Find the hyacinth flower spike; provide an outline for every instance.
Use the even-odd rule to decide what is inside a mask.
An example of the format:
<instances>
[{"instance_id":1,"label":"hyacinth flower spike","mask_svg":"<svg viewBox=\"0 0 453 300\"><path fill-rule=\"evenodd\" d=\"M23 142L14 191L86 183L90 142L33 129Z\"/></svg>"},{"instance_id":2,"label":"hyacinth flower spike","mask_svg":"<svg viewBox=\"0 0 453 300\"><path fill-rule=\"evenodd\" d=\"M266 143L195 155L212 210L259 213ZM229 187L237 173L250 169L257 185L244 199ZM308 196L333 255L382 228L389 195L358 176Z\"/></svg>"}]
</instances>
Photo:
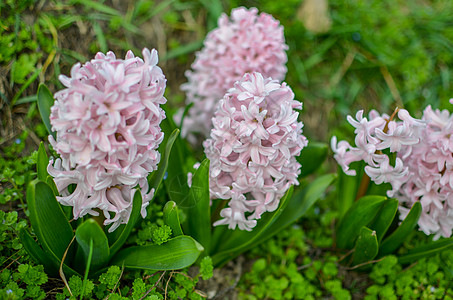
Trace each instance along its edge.
<instances>
[{"instance_id":1,"label":"hyacinth flower spike","mask_svg":"<svg viewBox=\"0 0 453 300\"><path fill-rule=\"evenodd\" d=\"M182 135L188 138L193 145L197 140L194 134L199 134L203 138L208 137L213 126L210 122L205 122L212 118L220 100L230 87L247 72L259 72L265 77L271 77L279 81L283 80L287 71L286 65L287 57L285 51L289 48L285 43L282 25L270 15L265 13L258 14L257 8L249 8L240 7L232 10L230 19L225 13L218 19L218 28L209 32L205 40L203 49L197 53L195 61L192 65L192 69L185 74L189 81L180 87L186 94L186 105L193 104L184 120L182 128ZM244 86L244 93L238 97L247 97L251 95L263 99L262 93L252 89L263 86L251 84ZM182 111L178 116L180 122ZM275 85L279 83L271 83Z\"/></svg>"},{"instance_id":2,"label":"hyacinth flower spike","mask_svg":"<svg viewBox=\"0 0 453 300\"><path fill-rule=\"evenodd\" d=\"M142 216L146 217L146 208L153 196L154 190L149 190L147 179L148 174L156 169L160 159L157 149L163 138L163 133L160 128L160 123L165 117L165 113L159 106L167 101L163 96L166 85L166 79L161 69L157 66L158 58L156 50L149 51L146 47L142 52L144 58L135 57L131 51L127 52L125 59L117 59L113 51L106 54L98 53L94 59L82 65L80 63L73 66L70 77L60 75L60 80L66 88L55 94L55 103L51 110L50 121L56 134L56 139L49 135L49 141L60 157L48 165L48 173L53 176L60 195L56 200L65 205L73 206L73 213L75 220L87 214L98 215L98 211L102 211L106 219L104 225L112 224L108 231L114 231L120 224L127 223L132 207L133 188L137 185L141 188L143 201L141 212ZM71 193L68 187L72 184L76 184L76 189Z\"/></svg>"},{"instance_id":3,"label":"hyacinth flower spike","mask_svg":"<svg viewBox=\"0 0 453 300\"><path fill-rule=\"evenodd\" d=\"M453 195L453 145L452 141L453 127L453 116L446 110L433 110L429 105L424 111L421 119L412 118L405 109L397 109L392 117L372 111L369 116L369 120L363 117L363 112L359 112L355 119L348 117L348 121L356 128L356 148L343 141L337 142L336 138L332 137L332 148L335 153L334 157L347 175L355 175L355 171L349 169L350 163L362 160L366 162L365 172L375 184L391 183L392 189L387 191L388 197L394 197L399 200L400 219L404 219L414 203L420 202L422 207L421 215L418 221L419 229L428 235L433 233L435 240L441 237L451 237L453 228ZM395 161L390 161L390 156L384 153L396 153ZM401 121L393 120L396 114ZM377 149L373 152L366 149Z\"/></svg>"},{"instance_id":4,"label":"hyacinth flower spike","mask_svg":"<svg viewBox=\"0 0 453 300\"><path fill-rule=\"evenodd\" d=\"M231 229L252 230L263 213L275 211L278 207L279 201L291 185L297 185L301 167L296 158L307 144L307 140L302 134L303 123L297 121L298 113L294 110L303 108L301 102L294 100L294 95L291 89L284 83L280 84L277 80L265 77L259 72L245 74L225 95L220 103L213 119L213 127L210 138L204 142L205 153L210 162L210 193L212 199L229 199L228 207L221 210L220 215L222 219L215 222L213 226L226 225Z\"/></svg>"}]
</instances>

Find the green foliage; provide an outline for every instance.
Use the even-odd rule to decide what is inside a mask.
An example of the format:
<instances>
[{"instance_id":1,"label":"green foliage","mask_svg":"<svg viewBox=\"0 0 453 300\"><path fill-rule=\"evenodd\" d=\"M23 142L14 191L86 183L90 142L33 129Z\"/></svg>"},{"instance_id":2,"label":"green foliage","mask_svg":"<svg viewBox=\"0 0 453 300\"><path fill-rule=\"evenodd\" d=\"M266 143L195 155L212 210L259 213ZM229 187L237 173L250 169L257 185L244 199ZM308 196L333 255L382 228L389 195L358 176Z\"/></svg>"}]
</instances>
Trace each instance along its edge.
<instances>
[{"instance_id":1,"label":"green foliage","mask_svg":"<svg viewBox=\"0 0 453 300\"><path fill-rule=\"evenodd\" d=\"M166 225L159 226L155 224L150 224L150 226L145 227L145 228L138 231L138 238L137 243L140 245L150 244L150 240L152 244L160 245L165 242L170 238L172 231L170 227Z\"/></svg>"},{"instance_id":2,"label":"green foliage","mask_svg":"<svg viewBox=\"0 0 453 300\"><path fill-rule=\"evenodd\" d=\"M310 247L305 243L310 239L300 227L293 226L284 230L278 235L262 244L262 245L253 250L252 254L261 254L266 253L266 258L259 258L254 262L250 272L246 273L240 283L240 298L249 299L317 299L329 297L333 297L336 299L346 299L351 296L349 291L343 287L342 281L343 277L339 273L337 260L338 258L329 254L325 255L321 258L312 258L308 256Z\"/></svg>"},{"instance_id":3,"label":"green foliage","mask_svg":"<svg viewBox=\"0 0 453 300\"><path fill-rule=\"evenodd\" d=\"M149 29L160 18L164 35L158 38L159 48L169 49L165 57L166 67L181 75L192 59L191 53L200 48L204 33L215 26L217 17L223 9L228 13L233 6L258 6L258 10L273 14L284 25L289 57L287 81L305 107L301 114L306 135L325 142L333 131L339 136L351 134L338 122L357 107L368 109L372 106L382 111L392 110L396 102L417 114L422 106L446 107L453 91L451 83L453 55L452 2L445 0L422 2L363 0L328 1L332 27L327 33L317 35L305 29L298 13L302 1L195 1L165 1L137 0L134 5L113 8L103 1L52 1L43 9L36 0L0 1L0 70L0 98L7 104L29 105L37 97L18 99L22 94L35 95L37 86L36 77L50 86L59 84L56 79L61 72L68 75L70 66L77 61L86 61L95 51L137 49L144 40L154 40ZM264 232L263 236L246 248L251 249L250 260L258 258L239 284L241 296L245 299L313 299L326 298L347 299L362 287L346 286L352 280L343 276L354 272L343 268L337 256L328 249L334 246L332 229L336 218L341 220L355 200L359 180L339 176L339 186L347 187L340 206L335 207L331 195L313 208L313 202L326 196L323 188L301 206L297 200L307 183L303 181L279 219ZM416 241L427 240L414 233L415 219L394 231L398 218L395 212L395 200L387 199L366 227L375 232L381 251L376 258L382 260L373 266L370 275L374 282L366 291L366 299L453 299L451 287L453 258L449 252L433 253L450 245L451 241L444 239L436 244L419 245ZM45 298L44 282L47 278L41 267L31 264L16 233L28 226L24 216L29 213L24 201L24 189L36 175L34 166L38 161L38 151L30 156L22 155L31 148L25 142L35 132L39 138L46 138L49 126L26 122L26 129L8 147L4 136L0 137L3 149L0 158L0 201L10 212L0 211L0 261L2 265L0 299ZM178 222L190 222L187 211L195 208L195 200L188 201L187 173L195 161L184 140L171 134L175 124L166 124L165 139L170 142L161 145L162 160L158 170L149 177L150 186L155 188L155 198L148 208L149 219L142 223L138 231L133 229L139 218L140 207L135 205L130 226L121 225L114 234L107 234L111 257L125 245L163 246L173 238L184 235ZM208 256L200 260L200 275L189 277L186 271L179 273L153 273L125 270L122 277L119 266L113 266L97 280L97 274L85 282L85 298L141 299L148 292L146 299L160 299L168 281L167 299L198 299L202 297L197 290L198 280L212 277L212 263ZM325 144L316 145L311 142L298 159L303 163L302 175L306 176L318 168L327 153ZM73 296L67 290L57 295L57 299L80 298L84 280L65 271ZM184 101L173 80L168 81L167 98L175 105ZM177 202L170 221L162 216L162 205L171 199ZM296 220L300 211L308 220L302 221L303 229L285 227ZM228 237L229 231L220 229L216 237L219 244ZM417 262L404 270L400 263L415 257ZM381 195L383 188L370 185L369 194ZM164 190L158 188L166 172L166 163L169 168ZM368 273L360 273L359 283L368 280ZM41 176L40 180L54 190L52 182ZM403 237L407 237L417 245L403 244ZM39 247L32 234L27 241ZM349 245L357 248L360 243L355 238ZM389 78L395 82L396 90L388 84ZM324 178L327 187L334 178ZM356 237L363 236L358 225ZM30 115L37 109L30 105ZM313 149L315 154L303 156ZM85 49L84 40L91 40ZM433 257L419 259L428 254ZM165 189L171 191L167 197Z\"/></svg>"},{"instance_id":4,"label":"green foliage","mask_svg":"<svg viewBox=\"0 0 453 300\"><path fill-rule=\"evenodd\" d=\"M73 276L69 279L68 284L71 290L73 297L77 297L81 296L86 297L90 297L94 288L94 284L91 280L87 280L87 282L82 296L83 284L83 283L81 278L77 276Z\"/></svg>"},{"instance_id":5,"label":"green foliage","mask_svg":"<svg viewBox=\"0 0 453 300\"><path fill-rule=\"evenodd\" d=\"M45 299L46 295L41 286L48 282L48 277L42 266L33 266L29 264L21 264L15 272L7 270L2 271L0 290L0 298L5 299L14 299L31 298L40 300Z\"/></svg>"},{"instance_id":6,"label":"green foliage","mask_svg":"<svg viewBox=\"0 0 453 300\"><path fill-rule=\"evenodd\" d=\"M0 156L0 181L1 184L4 188L0 194L0 204L13 203L17 201L20 203L19 206L25 209L24 205L24 191L28 183L33 177L35 172L34 167L37 157L37 151L28 156L21 156L20 154L24 149L25 145L25 141L28 135L28 134L25 130L15 141L12 145L4 148L4 154Z\"/></svg>"},{"instance_id":7,"label":"green foliage","mask_svg":"<svg viewBox=\"0 0 453 300\"><path fill-rule=\"evenodd\" d=\"M201 260L200 265L200 274L203 280L206 280L212 277L213 275L213 268L212 259L208 256L206 256Z\"/></svg>"},{"instance_id":8,"label":"green foliage","mask_svg":"<svg viewBox=\"0 0 453 300\"><path fill-rule=\"evenodd\" d=\"M19 220L17 211L5 212L1 210L0 211L0 264L3 264L13 257L21 253L22 244L17 236L17 232L28 225L25 219Z\"/></svg>"},{"instance_id":9,"label":"green foliage","mask_svg":"<svg viewBox=\"0 0 453 300\"><path fill-rule=\"evenodd\" d=\"M142 203L142 197L138 188L134 194L131 213L128 223L117 229L117 233L106 235L103 230L94 219L89 219L78 225L75 234L76 244L72 245L74 233L67 217L56 199L56 188L51 177L46 177L51 185L39 180L45 178L47 174L45 167L48 163L48 158L41 143L37 160L38 178L29 184L27 191L27 201L29 208L32 227L36 233L41 246L37 244L26 230L22 230L20 235L25 248L36 262L44 265L49 273L55 276L61 264L64 271L70 275L83 274L92 276L110 263L123 265L130 268L138 268L156 270L165 270L185 268L195 262L199 255L203 251L203 247L190 237L181 235L170 240L171 228L166 225L158 226L154 224L138 234L138 241L152 239L154 245L130 247L119 251L139 219ZM157 189L162 179L164 171L155 180ZM41 109L41 116L48 121L48 114L43 114ZM41 86L42 91L46 90L45 86Z\"/></svg>"},{"instance_id":10,"label":"green foliage","mask_svg":"<svg viewBox=\"0 0 453 300\"><path fill-rule=\"evenodd\" d=\"M403 269L398 263L398 259L394 256L387 256L381 261L375 264L370 274L375 283L366 289L367 295L365 299L369 300L376 299L453 299L453 290L450 285L453 274L453 256L451 252L446 251L431 257L421 259L414 264L409 268Z\"/></svg>"},{"instance_id":11,"label":"green foliage","mask_svg":"<svg viewBox=\"0 0 453 300\"><path fill-rule=\"evenodd\" d=\"M113 289L117 284L120 279L121 275L121 269L117 266L112 266L110 267L109 267L108 271L102 274L99 278L100 283L105 285L109 290L113 290Z\"/></svg>"},{"instance_id":12,"label":"green foliage","mask_svg":"<svg viewBox=\"0 0 453 300\"><path fill-rule=\"evenodd\" d=\"M23 264L18 266L18 272L13 275L14 280L16 281L20 280L24 282L25 284L30 285L41 285L47 282L48 278L46 274L45 275L44 270L42 266L38 266L34 267L28 264Z\"/></svg>"}]
</instances>

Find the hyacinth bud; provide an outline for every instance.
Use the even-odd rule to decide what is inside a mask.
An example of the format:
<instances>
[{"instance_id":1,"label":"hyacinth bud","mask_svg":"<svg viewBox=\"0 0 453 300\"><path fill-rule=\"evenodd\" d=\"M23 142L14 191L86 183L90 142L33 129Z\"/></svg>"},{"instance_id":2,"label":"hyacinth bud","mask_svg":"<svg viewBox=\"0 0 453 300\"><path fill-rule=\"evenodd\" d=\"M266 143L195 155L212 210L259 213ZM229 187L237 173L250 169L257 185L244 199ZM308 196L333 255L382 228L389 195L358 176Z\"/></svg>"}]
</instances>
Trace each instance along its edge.
<instances>
[{"instance_id":1,"label":"hyacinth bud","mask_svg":"<svg viewBox=\"0 0 453 300\"><path fill-rule=\"evenodd\" d=\"M264 13L258 14L258 9L241 7L232 10L230 19L225 13L218 19L218 28L209 32L205 40L203 49L197 53L195 61L192 65L192 70L185 72L188 82L182 85L181 89L186 93L186 104L194 103L184 120L182 128L182 136L187 137L193 143L197 142L194 133L200 134L203 139L209 136L212 124L206 121L212 118L219 101L233 84L240 79L247 72L260 72L265 77L271 77L280 81L284 79L287 69L285 65L288 59L285 51L289 48L285 43L283 28L271 15Z\"/></svg>"},{"instance_id":2,"label":"hyacinth bud","mask_svg":"<svg viewBox=\"0 0 453 300\"><path fill-rule=\"evenodd\" d=\"M106 219L104 225L113 224L109 229L110 233L123 223L127 223L131 212L134 187L140 185L143 201L141 212L142 216L146 217L146 208L153 196L154 190L149 190L147 179L148 173L156 169L161 156L156 150L163 139L160 124L165 117L165 113L159 106L167 101L163 96L166 85L165 76L157 65L158 57L156 50L149 51L146 47L142 52L144 60L133 55L132 51L128 51L124 60L116 58L114 52L98 53L94 59L82 65L78 63L71 68L71 77L60 75L60 80L66 88L56 93L54 105L51 109L50 121L56 134L56 141L49 135L49 141L60 157L55 162L51 161L48 166L48 173L53 176L60 195L57 199L63 205L73 206L73 214L75 219L87 214L99 215L95 209L102 210ZM68 186L76 184L75 190L71 192Z\"/></svg>"},{"instance_id":3,"label":"hyacinth bud","mask_svg":"<svg viewBox=\"0 0 453 300\"><path fill-rule=\"evenodd\" d=\"M434 239L451 236L453 227L453 172L453 116L446 110L433 110L429 105L424 111L422 119L412 118L406 110L400 109L397 114L400 121L396 121L386 115L380 115L374 111L370 112L369 119L363 117L363 111L358 112L355 120L348 115L348 120L355 128L356 140L356 148L345 141L336 142L336 138L331 139L335 158L346 174L355 175L355 170L348 170L351 162L362 160L366 162L365 172L375 184L391 183L392 189L387 192L388 196L397 198L400 203L399 210L401 219L405 218L411 206L417 201L421 203L422 211L418 224L420 229L426 234L435 234ZM392 161L387 153L396 153L396 158Z\"/></svg>"},{"instance_id":4,"label":"hyacinth bud","mask_svg":"<svg viewBox=\"0 0 453 300\"><path fill-rule=\"evenodd\" d=\"M307 139L302 134L303 123L297 121L299 113L294 110L303 108L301 102L294 100L294 92L284 83L280 84L276 79L264 78L259 72L245 74L226 94L220 102L217 110L213 119L213 127L210 138L204 142L205 153L210 162L210 191L212 199L230 199L228 208L224 208L220 214L222 218L213 225L227 225L231 229L251 230L264 212L271 212L277 209L279 201L292 184L297 185L301 167L296 158L307 144Z\"/></svg>"}]
</instances>

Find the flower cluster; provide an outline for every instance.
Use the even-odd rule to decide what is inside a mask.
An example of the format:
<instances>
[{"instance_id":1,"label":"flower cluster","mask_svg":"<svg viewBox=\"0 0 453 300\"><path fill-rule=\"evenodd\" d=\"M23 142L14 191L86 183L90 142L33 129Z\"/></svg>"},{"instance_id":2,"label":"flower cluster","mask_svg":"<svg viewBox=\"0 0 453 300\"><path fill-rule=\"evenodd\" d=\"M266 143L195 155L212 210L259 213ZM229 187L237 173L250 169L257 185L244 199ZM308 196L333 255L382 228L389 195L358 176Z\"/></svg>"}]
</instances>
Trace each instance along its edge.
<instances>
[{"instance_id":1,"label":"flower cluster","mask_svg":"<svg viewBox=\"0 0 453 300\"><path fill-rule=\"evenodd\" d=\"M359 111L356 116L356 120L348 115L348 120L355 128L356 137L355 139L356 147L352 147L345 141L336 142L336 138L332 138L332 147L335 153L334 157L342 167L346 174L355 175L355 171L348 168L351 162L362 160L366 162L365 172L376 184L390 183L392 187L388 192L388 196L397 198L401 204L399 210L402 219L407 215L410 207L418 200L422 206L422 213L418 223L420 229L426 234L435 234L435 240L441 236L450 238L453 227L453 173L453 116L446 110L442 111L434 110L429 105L424 111L422 120L412 118L407 111L402 109L398 110L398 116L401 121L396 121L386 115L381 116L375 111L370 112L369 120L363 116L363 112ZM390 157L395 157L393 161Z\"/></svg>"},{"instance_id":2,"label":"flower cluster","mask_svg":"<svg viewBox=\"0 0 453 300\"><path fill-rule=\"evenodd\" d=\"M301 166L296 160L302 149L307 144L307 140L302 134L303 123L297 121L298 113L293 109L302 109L302 104L294 99L294 95L291 89L284 83L280 84L277 80L263 77L260 73L245 74L241 80L236 82L220 102L213 121L213 127L210 138L204 142L205 154L210 160L210 191L212 199L230 199L228 208L224 208L220 214L222 218L213 225L227 225L231 229L251 230L264 212L271 212L277 209L280 199L292 184L297 185Z\"/></svg>"},{"instance_id":3,"label":"flower cluster","mask_svg":"<svg viewBox=\"0 0 453 300\"><path fill-rule=\"evenodd\" d=\"M196 142L193 133L201 134L203 138L208 137L212 126L210 121L220 100L230 87L246 73L255 71L261 73L266 77L271 77L280 81L284 79L287 71L286 65L287 57L285 51L288 47L285 43L283 28L271 15L264 13L259 14L256 8L248 9L242 7L231 10L231 21L225 13L218 19L218 27L209 33L204 42L204 48L196 54L196 58L191 71L185 72L189 82L182 85L181 89L186 92L186 104L194 103L189 111L182 128L182 136L187 136L191 142Z\"/></svg>"},{"instance_id":4,"label":"flower cluster","mask_svg":"<svg viewBox=\"0 0 453 300\"><path fill-rule=\"evenodd\" d=\"M59 192L62 196L57 198L60 203L73 207L73 214L75 219L87 214L98 215L97 209L102 210L106 218L104 225L113 224L108 231L114 231L120 224L128 221L132 207L132 200L135 186L140 185L143 200L141 215L146 217L146 208L152 198L154 189L148 191L147 174L156 169L161 156L156 150L164 137L159 124L165 117L165 112L158 106L167 102L163 96L167 81L161 70L157 65L158 58L156 50L149 51L145 48L142 53L144 60L136 56L130 51L126 54L125 60L117 59L112 51L106 54L98 53L94 59L82 65L76 63L71 70L71 77L60 75L60 81L67 87L55 94L55 103L51 110L50 120L56 135L56 140L50 135L49 141L61 158L49 163L48 172L53 176ZM73 184L77 185L73 191L68 187Z\"/></svg>"}]
</instances>

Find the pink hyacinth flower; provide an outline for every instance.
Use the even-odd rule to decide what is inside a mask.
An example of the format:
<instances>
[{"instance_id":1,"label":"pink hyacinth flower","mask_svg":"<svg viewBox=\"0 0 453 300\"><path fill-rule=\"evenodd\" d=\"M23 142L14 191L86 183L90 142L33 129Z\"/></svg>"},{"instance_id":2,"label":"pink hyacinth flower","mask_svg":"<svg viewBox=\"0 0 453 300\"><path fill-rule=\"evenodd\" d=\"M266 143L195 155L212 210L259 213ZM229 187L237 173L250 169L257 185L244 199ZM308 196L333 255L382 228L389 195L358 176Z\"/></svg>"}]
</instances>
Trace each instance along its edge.
<instances>
[{"instance_id":1,"label":"pink hyacinth flower","mask_svg":"<svg viewBox=\"0 0 453 300\"><path fill-rule=\"evenodd\" d=\"M402 109L398 111L398 117L401 121L390 120L388 115L381 116L374 112L370 116L370 122L362 117L362 113L358 114L357 121L350 117L347 118L356 129L356 148L351 146L344 141L340 141L337 146L336 137L332 138L332 148L335 153L335 158L342 168L348 172L350 162L364 160L368 165L364 168L367 174L376 184L390 183L393 188L386 193L400 201L399 211L401 220L406 216L411 206L416 202L420 202L422 206L422 213L418 222L419 228L427 235L434 234L434 239L451 236L453 228L453 178L453 116L446 110L433 110L429 105L424 111L422 119L416 119L410 116L408 112ZM364 153L364 147L376 148L377 152L367 155L359 156L354 153ZM391 163L389 156L378 152L383 150L396 153L396 158ZM382 125L377 126L371 125L371 123ZM388 123L386 128L384 123Z\"/></svg>"},{"instance_id":2,"label":"pink hyacinth flower","mask_svg":"<svg viewBox=\"0 0 453 300\"><path fill-rule=\"evenodd\" d=\"M204 48L196 54L196 58L191 71L185 72L188 82L182 85L181 89L186 93L186 105L193 104L184 120L182 128L182 136L187 137L192 143L196 143L195 133L200 134L203 139L209 136L212 125L209 121L213 116L219 101L227 91L236 81L241 79L245 73L254 71L262 73L264 77L271 77L280 81L284 79L287 69L285 65L288 59L285 51L289 48L285 43L283 28L271 15L264 13L258 14L258 9L241 7L232 10L230 19L225 13L218 19L218 28L209 32L204 42Z\"/></svg>"},{"instance_id":3,"label":"pink hyacinth flower","mask_svg":"<svg viewBox=\"0 0 453 300\"><path fill-rule=\"evenodd\" d=\"M56 140L49 136L50 143L60 156L55 162L51 161L47 170L53 177L61 196L56 199L64 205L73 206L73 214L75 219L87 214L98 215L97 209L103 211L105 218L104 225L113 224L108 230L113 232L121 223L127 223L131 212L134 187L140 185L143 201L141 212L142 216L146 217L146 208L153 196L154 190L149 190L147 179L148 173L156 169L161 156L156 150L164 137L160 127L160 123L165 117L165 113L159 106L167 101L163 96L166 85L165 76L157 65L158 57L156 50L149 51L146 47L142 52L144 60L136 56L129 50L124 60L116 58L114 52L98 53L94 59L82 65L78 63L71 68L71 78L60 74L60 81L67 87L55 94L55 103L51 110L50 120L56 135ZM77 186L71 194L68 188L72 183Z\"/></svg>"},{"instance_id":4,"label":"pink hyacinth flower","mask_svg":"<svg viewBox=\"0 0 453 300\"><path fill-rule=\"evenodd\" d=\"M277 209L279 201L291 185L297 185L301 167L296 158L307 144L307 140L302 134L303 123L297 121L298 113L294 109L302 109L302 104L294 99L294 95L291 89L284 83L280 84L277 80L263 77L259 72L245 74L241 80L236 82L220 102L218 108L212 121L214 126L210 138L204 142L205 153L210 162L210 191L212 199L230 199L228 208L223 209L220 214L222 218L213 225L227 225L231 229L252 230L263 213L273 211Z\"/></svg>"}]
</instances>

